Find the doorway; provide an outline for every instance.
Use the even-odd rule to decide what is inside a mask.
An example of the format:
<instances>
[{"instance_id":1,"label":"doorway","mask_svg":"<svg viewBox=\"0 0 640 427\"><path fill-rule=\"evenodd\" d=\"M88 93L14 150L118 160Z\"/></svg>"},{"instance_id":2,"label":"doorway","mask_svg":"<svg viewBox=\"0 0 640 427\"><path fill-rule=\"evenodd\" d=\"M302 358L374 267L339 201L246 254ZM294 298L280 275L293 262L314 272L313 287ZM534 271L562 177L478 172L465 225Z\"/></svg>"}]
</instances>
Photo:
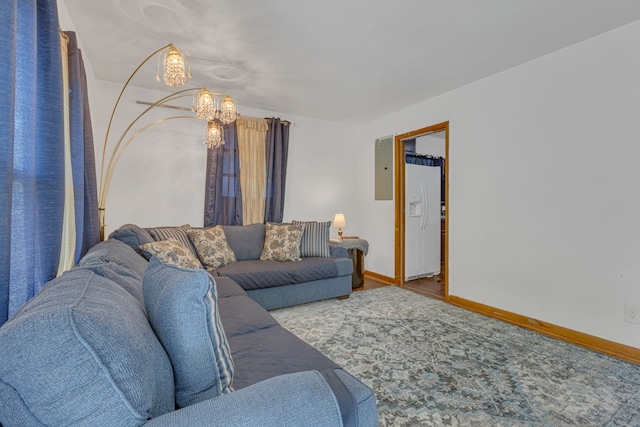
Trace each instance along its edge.
<instances>
[{"instance_id":1,"label":"doorway","mask_svg":"<svg viewBox=\"0 0 640 427\"><path fill-rule=\"evenodd\" d=\"M395 163L395 218L395 283L402 287L406 287L432 297L448 300L448 256L449 220L449 122L444 122L396 136L394 141ZM406 191L407 187L406 176L407 169L405 160L407 141L417 140L425 140L432 139L431 144L441 141L444 155L438 156L441 152L435 152L435 157L443 157L442 162L444 181L444 196L442 200L442 213L440 225L441 248L440 253L441 267L438 275L421 277L407 277L406 262L408 257L415 254L407 254L407 239L415 238L414 234L407 236L407 198ZM412 200L416 196L410 195Z\"/></svg>"}]
</instances>

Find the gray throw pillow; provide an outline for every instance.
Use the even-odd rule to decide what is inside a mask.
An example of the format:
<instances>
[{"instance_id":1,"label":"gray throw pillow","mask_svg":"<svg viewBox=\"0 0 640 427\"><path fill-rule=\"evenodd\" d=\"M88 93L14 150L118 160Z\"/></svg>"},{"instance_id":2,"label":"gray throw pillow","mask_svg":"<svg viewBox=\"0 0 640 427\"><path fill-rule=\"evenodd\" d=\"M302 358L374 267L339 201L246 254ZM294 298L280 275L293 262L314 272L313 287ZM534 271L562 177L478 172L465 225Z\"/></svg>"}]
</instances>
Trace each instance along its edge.
<instances>
[{"instance_id":1,"label":"gray throw pillow","mask_svg":"<svg viewBox=\"0 0 640 427\"><path fill-rule=\"evenodd\" d=\"M216 283L211 275L204 270L195 270L164 263L154 257L150 262L143 279L143 291L145 304L151 324L168 355L174 371L176 407L185 407L233 391L231 387L234 366L231 353L218 311Z\"/></svg>"}]
</instances>

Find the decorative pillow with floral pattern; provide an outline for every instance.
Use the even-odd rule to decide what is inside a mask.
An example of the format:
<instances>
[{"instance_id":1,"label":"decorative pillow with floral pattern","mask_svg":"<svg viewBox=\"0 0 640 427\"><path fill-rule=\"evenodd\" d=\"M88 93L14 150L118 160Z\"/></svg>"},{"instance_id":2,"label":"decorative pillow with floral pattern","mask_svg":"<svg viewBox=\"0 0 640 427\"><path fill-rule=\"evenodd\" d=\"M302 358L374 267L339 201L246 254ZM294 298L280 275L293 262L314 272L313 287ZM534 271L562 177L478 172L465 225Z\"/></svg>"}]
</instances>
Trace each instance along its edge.
<instances>
[{"instance_id":1,"label":"decorative pillow with floral pattern","mask_svg":"<svg viewBox=\"0 0 640 427\"><path fill-rule=\"evenodd\" d=\"M149 255L149 258L155 256L162 261L168 263L191 269L202 269L203 267L199 260L193 256L192 251L175 238L170 238L165 240L147 243L139 246L140 250Z\"/></svg>"},{"instance_id":2,"label":"decorative pillow with floral pattern","mask_svg":"<svg viewBox=\"0 0 640 427\"><path fill-rule=\"evenodd\" d=\"M187 231L188 235L195 247L200 260L205 269L209 270L221 267L236 262L235 254L228 244L224 230L219 224L218 226L202 229L191 229Z\"/></svg>"},{"instance_id":3,"label":"decorative pillow with floral pattern","mask_svg":"<svg viewBox=\"0 0 640 427\"><path fill-rule=\"evenodd\" d=\"M267 223L265 229L265 243L260 258L261 260L284 261L296 261L300 260L300 245L304 229L304 225L300 224L283 224Z\"/></svg>"}]
</instances>

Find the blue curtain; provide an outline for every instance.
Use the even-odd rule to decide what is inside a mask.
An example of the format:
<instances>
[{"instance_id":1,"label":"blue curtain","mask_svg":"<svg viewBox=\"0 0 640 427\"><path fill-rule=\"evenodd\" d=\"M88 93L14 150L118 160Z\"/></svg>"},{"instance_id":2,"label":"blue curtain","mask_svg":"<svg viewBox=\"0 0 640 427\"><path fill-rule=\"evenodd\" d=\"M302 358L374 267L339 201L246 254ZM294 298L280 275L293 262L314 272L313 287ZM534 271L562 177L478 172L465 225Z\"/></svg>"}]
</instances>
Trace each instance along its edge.
<instances>
[{"instance_id":1,"label":"blue curtain","mask_svg":"<svg viewBox=\"0 0 640 427\"><path fill-rule=\"evenodd\" d=\"M266 190L265 213L265 222L282 222L283 216L285 188L289 138L289 122L283 121L277 118L268 118L268 130L266 136Z\"/></svg>"},{"instance_id":2,"label":"blue curtain","mask_svg":"<svg viewBox=\"0 0 640 427\"><path fill-rule=\"evenodd\" d=\"M64 167L62 81L59 27L56 0L3 0L0 4L0 82L0 129L0 218L0 324L5 322L15 311L40 290L44 283L56 276L60 252L64 190Z\"/></svg>"},{"instance_id":3,"label":"blue curtain","mask_svg":"<svg viewBox=\"0 0 640 427\"><path fill-rule=\"evenodd\" d=\"M74 195L76 233L76 246L74 260L76 264L85 253L93 246L99 242L99 229L96 174L93 136L89 106L85 71L81 53L78 47L75 32L65 32L69 39L68 48L70 131Z\"/></svg>"},{"instance_id":4,"label":"blue curtain","mask_svg":"<svg viewBox=\"0 0 640 427\"><path fill-rule=\"evenodd\" d=\"M242 202L242 195L240 181L239 154L235 122L224 126L224 136L225 144L217 148L208 149L207 156L207 164L205 190L204 225L209 226L222 225L243 225Z\"/></svg>"}]
</instances>

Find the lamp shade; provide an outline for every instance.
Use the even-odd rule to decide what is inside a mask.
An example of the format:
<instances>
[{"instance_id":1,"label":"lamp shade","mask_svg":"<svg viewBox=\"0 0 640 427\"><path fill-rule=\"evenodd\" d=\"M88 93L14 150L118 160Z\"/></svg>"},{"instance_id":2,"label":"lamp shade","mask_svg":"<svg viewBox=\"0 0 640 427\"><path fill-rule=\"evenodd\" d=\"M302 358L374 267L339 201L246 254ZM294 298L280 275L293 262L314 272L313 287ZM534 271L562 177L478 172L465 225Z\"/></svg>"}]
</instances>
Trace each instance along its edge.
<instances>
[{"instance_id":1,"label":"lamp shade","mask_svg":"<svg viewBox=\"0 0 640 427\"><path fill-rule=\"evenodd\" d=\"M333 221L333 227L339 228L346 227L346 220L344 214L335 214Z\"/></svg>"}]
</instances>

